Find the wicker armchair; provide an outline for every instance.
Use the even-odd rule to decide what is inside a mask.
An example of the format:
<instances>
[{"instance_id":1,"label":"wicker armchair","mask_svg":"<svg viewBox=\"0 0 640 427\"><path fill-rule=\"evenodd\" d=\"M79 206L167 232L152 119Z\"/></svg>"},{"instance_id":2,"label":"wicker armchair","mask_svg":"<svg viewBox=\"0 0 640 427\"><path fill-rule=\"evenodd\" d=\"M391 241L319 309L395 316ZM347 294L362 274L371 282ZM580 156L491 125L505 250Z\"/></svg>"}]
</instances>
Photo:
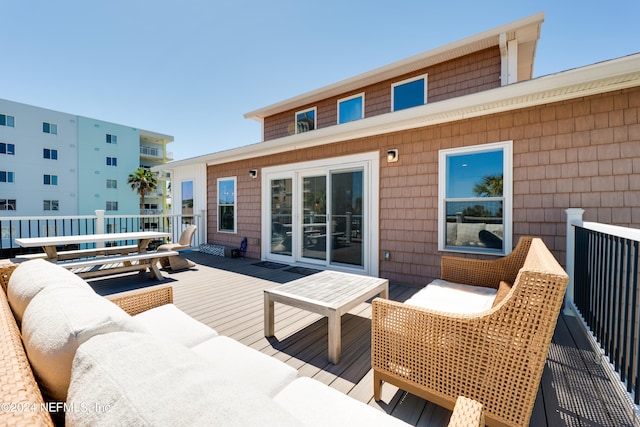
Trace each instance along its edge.
<instances>
[{"instance_id":1,"label":"wicker armchair","mask_svg":"<svg viewBox=\"0 0 640 427\"><path fill-rule=\"evenodd\" d=\"M373 301L372 326L372 365L374 372L374 399L379 400L383 381L391 383L402 389L452 410L458 396L465 396L482 403L487 426L528 426L548 350L562 303L568 279L567 275L540 239L523 238L511 255L495 261L484 261L443 257L442 264L443 279L481 286L497 287L500 281L513 280L513 286L507 297L491 309L477 314L452 314L417 307L398 302L378 298Z\"/></svg>"}]
</instances>

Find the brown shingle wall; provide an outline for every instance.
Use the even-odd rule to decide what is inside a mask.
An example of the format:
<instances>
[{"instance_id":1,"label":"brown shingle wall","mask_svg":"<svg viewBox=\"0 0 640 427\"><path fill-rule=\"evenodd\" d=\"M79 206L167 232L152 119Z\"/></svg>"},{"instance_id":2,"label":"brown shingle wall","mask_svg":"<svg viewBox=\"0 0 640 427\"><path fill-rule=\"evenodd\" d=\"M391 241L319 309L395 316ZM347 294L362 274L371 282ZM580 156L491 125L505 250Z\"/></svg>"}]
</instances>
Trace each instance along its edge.
<instances>
[{"instance_id":1,"label":"brown shingle wall","mask_svg":"<svg viewBox=\"0 0 640 427\"><path fill-rule=\"evenodd\" d=\"M365 93L365 117L370 117L391 112L391 85L396 82L428 73L428 89L427 102L434 102L482 91L500 86L500 58L499 49L495 47L471 54L385 81L318 102L265 118L264 123L264 137L265 141L295 134L295 112L317 107L317 124L318 128L337 125L337 100L360 93Z\"/></svg>"},{"instance_id":2,"label":"brown shingle wall","mask_svg":"<svg viewBox=\"0 0 640 427\"><path fill-rule=\"evenodd\" d=\"M257 167L303 161L376 150L381 151L380 176L380 250L391 252L391 260L380 260L380 276L401 283L423 285L440 274L440 253L437 249L438 151L442 149L513 140L513 238L515 244L521 235L540 236L564 266L565 260L566 208L579 207L586 209L584 220L640 228L640 88L637 88L511 112L397 133L339 143L226 165L209 168L209 222L215 225L215 177L238 174L240 235L260 238L260 180L250 180L247 170ZM388 164L385 159L386 149L399 148L399 162ZM209 238L219 242L226 237L209 230ZM259 247L250 245L250 254L259 257Z\"/></svg>"}]
</instances>

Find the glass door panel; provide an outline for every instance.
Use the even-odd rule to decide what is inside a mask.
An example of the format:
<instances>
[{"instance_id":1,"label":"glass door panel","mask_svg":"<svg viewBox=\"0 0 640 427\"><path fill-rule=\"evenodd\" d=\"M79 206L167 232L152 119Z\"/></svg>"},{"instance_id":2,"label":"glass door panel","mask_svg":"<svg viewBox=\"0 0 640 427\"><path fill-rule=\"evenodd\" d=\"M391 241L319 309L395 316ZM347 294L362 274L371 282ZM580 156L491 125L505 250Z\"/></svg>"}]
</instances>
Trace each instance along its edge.
<instances>
[{"instance_id":1,"label":"glass door panel","mask_svg":"<svg viewBox=\"0 0 640 427\"><path fill-rule=\"evenodd\" d=\"M271 241L270 250L272 254L292 256L292 178L286 178L284 179L274 179L270 181L271 189L271 216L270 220L271 232Z\"/></svg>"},{"instance_id":2,"label":"glass door panel","mask_svg":"<svg viewBox=\"0 0 640 427\"><path fill-rule=\"evenodd\" d=\"M331 263L335 263L364 266L363 244L364 236L362 231L364 218L363 205L363 170L343 172L336 172L331 174L331 210L330 257Z\"/></svg>"},{"instance_id":3,"label":"glass door panel","mask_svg":"<svg viewBox=\"0 0 640 427\"><path fill-rule=\"evenodd\" d=\"M302 177L302 203L301 246L301 256L307 259L322 260L326 260L327 246L327 212L326 208L327 184L327 180L325 175L319 176L310 176Z\"/></svg>"}]
</instances>

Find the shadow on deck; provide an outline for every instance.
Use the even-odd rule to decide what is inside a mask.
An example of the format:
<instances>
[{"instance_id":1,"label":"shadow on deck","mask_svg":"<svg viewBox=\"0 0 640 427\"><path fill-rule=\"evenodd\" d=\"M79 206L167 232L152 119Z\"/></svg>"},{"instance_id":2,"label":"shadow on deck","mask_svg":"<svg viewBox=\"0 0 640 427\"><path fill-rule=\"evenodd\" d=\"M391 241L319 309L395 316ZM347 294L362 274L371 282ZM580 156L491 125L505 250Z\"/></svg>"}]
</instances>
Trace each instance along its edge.
<instances>
[{"instance_id":1,"label":"shadow on deck","mask_svg":"<svg viewBox=\"0 0 640 427\"><path fill-rule=\"evenodd\" d=\"M263 289L315 273L312 269L290 269L284 264L265 264L253 259L226 258L203 254L195 251L182 254L197 264L194 269L178 272L163 271L165 284L173 285L175 304L190 315L214 328L219 332L287 363L297 369L301 375L312 377L342 392L417 426L446 425L451 412L387 384L383 386L382 402L373 401L373 382L370 364L371 337L370 304L362 304L343 317L342 330L343 353L339 365L330 364L327 359L327 318L288 306L276 305L276 337L267 339L263 333ZM562 314L559 319L550 349L530 424L532 426L640 426L633 409L619 383L611 379L591 345L578 319ZM88 281L96 291L104 295L161 283L153 280L141 280L135 275L129 274ZM390 284L390 299L404 301L418 290L414 287L397 284Z\"/></svg>"}]
</instances>

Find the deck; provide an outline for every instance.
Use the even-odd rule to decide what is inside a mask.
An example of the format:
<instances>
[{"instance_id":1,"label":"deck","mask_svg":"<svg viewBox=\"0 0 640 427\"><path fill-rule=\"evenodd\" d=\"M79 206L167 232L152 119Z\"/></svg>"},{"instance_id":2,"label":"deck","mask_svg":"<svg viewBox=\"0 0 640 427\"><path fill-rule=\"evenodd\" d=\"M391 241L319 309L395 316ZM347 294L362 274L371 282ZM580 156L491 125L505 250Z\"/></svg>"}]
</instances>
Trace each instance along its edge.
<instances>
[{"instance_id":1,"label":"deck","mask_svg":"<svg viewBox=\"0 0 640 427\"><path fill-rule=\"evenodd\" d=\"M384 384L382 402L373 401L373 375L370 366L370 323L371 307L369 303L362 303L343 317L342 330L342 358L338 365L329 364L327 357L327 319L305 311L276 303L275 312L275 338L265 338L263 326L263 290L314 272L307 269L290 269L286 266L269 263L258 265L258 260L220 257L193 252L184 254L198 265L194 269L178 272L162 271L166 278L162 283L173 285L175 304L187 313L218 331L262 352L283 361L297 369L301 375L312 377L346 394L416 426L445 426L451 413L438 406L402 391L389 384ZM576 318L561 315L554 335L530 425L535 426L640 426L639 422L618 384L610 380ZM90 280L90 284L103 295L156 284L155 280L140 280L136 274L125 274L109 278ZM416 287L390 284L390 299L404 301L416 292Z\"/></svg>"}]
</instances>

